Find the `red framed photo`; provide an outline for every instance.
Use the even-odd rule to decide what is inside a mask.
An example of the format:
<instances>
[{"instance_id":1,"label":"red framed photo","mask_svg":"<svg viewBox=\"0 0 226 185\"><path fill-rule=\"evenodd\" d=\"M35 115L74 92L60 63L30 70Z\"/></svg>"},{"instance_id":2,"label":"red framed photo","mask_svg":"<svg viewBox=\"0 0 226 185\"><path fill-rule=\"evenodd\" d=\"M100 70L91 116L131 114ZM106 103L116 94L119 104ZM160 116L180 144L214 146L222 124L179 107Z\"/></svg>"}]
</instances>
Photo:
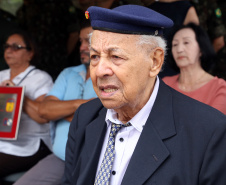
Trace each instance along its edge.
<instances>
[{"instance_id":1,"label":"red framed photo","mask_svg":"<svg viewBox=\"0 0 226 185\"><path fill-rule=\"evenodd\" d=\"M18 131L19 127L21 113L22 109L24 94L24 88L26 87L0 87L0 139L16 140L17 138Z\"/></svg>"}]
</instances>

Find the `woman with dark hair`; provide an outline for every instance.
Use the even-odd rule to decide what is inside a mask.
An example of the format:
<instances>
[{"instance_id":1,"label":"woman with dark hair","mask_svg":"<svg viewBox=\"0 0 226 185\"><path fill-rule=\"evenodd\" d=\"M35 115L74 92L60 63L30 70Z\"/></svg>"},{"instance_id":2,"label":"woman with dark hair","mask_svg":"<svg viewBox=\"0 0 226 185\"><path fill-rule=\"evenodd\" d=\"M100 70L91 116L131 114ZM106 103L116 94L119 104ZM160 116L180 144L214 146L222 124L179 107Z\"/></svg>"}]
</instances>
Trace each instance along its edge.
<instances>
[{"instance_id":1,"label":"woman with dark hair","mask_svg":"<svg viewBox=\"0 0 226 185\"><path fill-rule=\"evenodd\" d=\"M170 35L172 32L174 27L182 25L185 25L191 22L198 24L199 24L199 19L198 17L195 9L189 1L183 0L141 0L144 4L146 6L151 9L160 13L171 19L174 22L174 26L170 28L167 28L163 30L163 35L166 41L167 41L167 45L169 45L169 39ZM168 50L165 58L165 62L164 66L158 75L158 76L162 78L166 76L172 76L178 74L171 67L169 63L168 54Z\"/></svg>"},{"instance_id":2,"label":"woman with dark hair","mask_svg":"<svg viewBox=\"0 0 226 185\"><path fill-rule=\"evenodd\" d=\"M4 140L0 139L0 179L10 174L17 172L28 170L41 159L50 153L49 146L50 146L49 127L48 120L41 118L38 114L38 106L48 92L51 88L53 84L51 77L45 72L38 69L33 65L37 60L37 54L34 42L32 40L28 35L28 34L22 31L16 31L9 36L4 46L4 57L9 68L6 70L0 71L0 86L25 86L25 95L23 105L23 109L20 120L20 124L18 133L17 140Z\"/></svg>"},{"instance_id":3,"label":"woman with dark hair","mask_svg":"<svg viewBox=\"0 0 226 185\"><path fill-rule=\"evenodd\" d=\"M207 34L201 27L192 23L177 28L172 37L171 53L174 60L174 64L175 68L179 71L178 75L163 78L164 82L178 91L197 100L198 100L215 108L226 114L226 82L222 79L215 77L208 73L214 62L215 57L215 53Z\"/></svg>"}]
</instances>

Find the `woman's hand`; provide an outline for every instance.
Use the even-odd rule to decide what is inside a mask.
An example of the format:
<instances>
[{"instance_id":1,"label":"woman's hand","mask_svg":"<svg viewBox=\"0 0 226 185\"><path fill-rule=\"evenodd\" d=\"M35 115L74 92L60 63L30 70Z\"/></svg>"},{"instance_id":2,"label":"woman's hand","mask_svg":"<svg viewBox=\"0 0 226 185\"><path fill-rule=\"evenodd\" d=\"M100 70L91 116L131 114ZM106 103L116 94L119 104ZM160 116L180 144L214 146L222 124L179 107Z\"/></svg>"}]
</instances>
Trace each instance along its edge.
<instances>
[{"instance_id":1,"label":"woman's hand","mask_svg":"<svg viewBox=\"0 0 226 185\"><path fill-rule=\"evenodd\" d=\"M15 86L15 84L10 80L4 80L6 81L2 81L0 85L1 86Z\"/></svg>"}]
</instances>

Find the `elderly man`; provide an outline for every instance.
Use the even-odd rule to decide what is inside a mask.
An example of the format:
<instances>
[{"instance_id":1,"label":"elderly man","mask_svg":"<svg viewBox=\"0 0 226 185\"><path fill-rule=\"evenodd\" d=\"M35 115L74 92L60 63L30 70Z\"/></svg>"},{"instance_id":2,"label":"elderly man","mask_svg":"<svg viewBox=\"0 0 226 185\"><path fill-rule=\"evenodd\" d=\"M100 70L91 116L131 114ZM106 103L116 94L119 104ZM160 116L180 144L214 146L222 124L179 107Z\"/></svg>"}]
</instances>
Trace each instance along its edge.
<instances>
[{"instance_id":1,"label":"elderly man","mask_svg":"<svg viewBox=\"0 0 226 185\"><path fill-rule=\"evenodd\" d=\"M91 38L90 55L91 59L90 74L95 91L99 98L80 106L76 112L70 127L66 151L66 163L63 184L78 185L108 184L115 185L155 185L224 185L226 181L226 117L218 111L210 107L181 94L164 84L157 76L162 66L164 58L165 42L160 36L163 28L169 27L173 24L171 20L147 8L135 5L124 5L111 10L91 6L85 14L91 19L91 24L94 30Z\"/></svg>"}]
</instances>

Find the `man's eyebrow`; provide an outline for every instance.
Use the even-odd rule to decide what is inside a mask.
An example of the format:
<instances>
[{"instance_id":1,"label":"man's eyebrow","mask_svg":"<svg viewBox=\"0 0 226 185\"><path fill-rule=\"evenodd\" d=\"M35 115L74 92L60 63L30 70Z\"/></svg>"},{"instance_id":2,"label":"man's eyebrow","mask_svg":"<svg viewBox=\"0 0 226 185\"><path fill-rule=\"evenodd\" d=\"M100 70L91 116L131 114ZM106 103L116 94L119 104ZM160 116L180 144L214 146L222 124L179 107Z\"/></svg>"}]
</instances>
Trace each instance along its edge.
<instances>
[{"instance_id":1,"label":"man's eyebrow","mask_svg":"<svg viewBox=\"0 0 226 185\"><path fill-rule=\"evenodd\" d=\"M90 48L90 51L94 51L94 52L98 53L98 51L90 46L89 50Z\"/></svg>"},{"instance_id":2,"label":"man's eyebrow","mask_svg":"<svg viewBox=\"0 0 226 185\"><path fill-rule=\"evenodd\" d=\"M105 49L105 52L110 52L119 51L123 51L119 48L112 47L110 48ZM93 52L99 53L97 50L90 46L90 49L89 47L90 51L95 51Z\"/></svg>"},{"instance_id":3,"label":"man's eyebrow","mask_svg":"<svg viewBox=\"0 0 226 185\"><path fill-rule=\"evenodd\" d=\"M115 52L119 51L123 51L122 50L118 48L113 47L111 48L106 49L110 52L112 52L117 51Z\"/></svg>"}]
</instances>

